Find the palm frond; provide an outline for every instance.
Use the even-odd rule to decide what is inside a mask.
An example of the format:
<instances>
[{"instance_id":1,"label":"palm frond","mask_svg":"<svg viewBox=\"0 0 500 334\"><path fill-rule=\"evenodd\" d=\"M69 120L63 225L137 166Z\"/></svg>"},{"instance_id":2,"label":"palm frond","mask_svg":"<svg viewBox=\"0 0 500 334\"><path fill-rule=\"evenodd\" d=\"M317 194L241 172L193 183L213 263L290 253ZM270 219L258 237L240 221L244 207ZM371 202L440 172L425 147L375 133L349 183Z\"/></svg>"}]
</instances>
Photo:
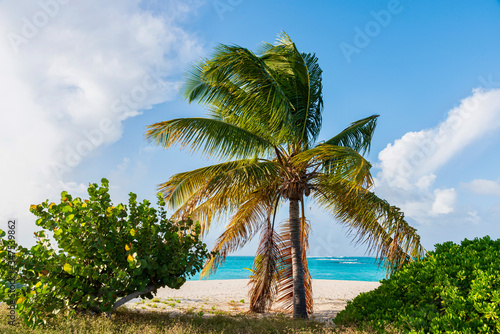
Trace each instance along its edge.
<instances>
[{"instance_id":1,"label":"palm frond","mask_svg":"<svg viewBox=\"0 0 500 334\"><path fill-rule=\"evenodd\" d=\"M282 257L280 265L280 281L278 287L278 295L276 301L280 308L289 313L293 308L293 295L294 291L293 280L292 252L291 248L290 228L288 220L281 225L280 236L282 242L278 244ZM307 311L310 315L313 311L312 279L308 267L306 253L309 247L308 240L310 232L310 224L304 219L300 217L301 225L301 238L302 258L304 273L304 277Z\"/></svg>"},{"instance_id":2,"label":"palm frond","mask_svg":"<svg viewBox=\"0 0 500 334\"><path fill-rule=\"evenodd\" d=\"M399 208L392 206L386 201L379 198L373 193L365 189L359 188L354 188L346 182L331 183L328 179L320 176L315 180L313 195L318 204L332 213L342 224L346 225L354 236L354 242L367 245L368 252L373 252L385 265L389 273L399 268L405 263L414 260L423 258L426 252L420 242L420 238L414 229L404 219L404 215Z\"/></svg>"},{"instance_id":3,"label":"palm frond","mask_svg":"<svg viewBox=\"0 0 500 334\"><path fill-rule=\"evenodd\" d=\"M209 60L202 61L195 66L189 75L188 84L185 91L185 95L190 102L194 101L211 106L212 113L220 115L221 119L242 127L244 123L246 130L264 136L264 126L267 133L272 134L276 137L281 138L288 133L288 129L292 128L292 120L291 116L294 106L290 102L286 93L277 78L281 74L274 71L258 56L249 50L238 46L219 45L213 57ZM240 123L241 116L244 122Z\"/></svg>"},{"instance_id":4,"label":"palm frond","mask_svg":"<svg viewBox=\"0 0 500 334\"><path fill-rule=\"evenodd\" d=\"M240 205L236 212L232 217L221 236L220 235L211 251L216 253L207 260L201 273L201 277L207 277L216 272L218 266L224 262L228 254L244 246L263 226L267 221L269 209L272 204L270 199L275 198L277 194L275 189L266 188L255 192L250 195L247 201Z\"/></svg>"},{"instance_id":5,"label":"palm frond","mask_svg":"<svg viewBox=\"0 0 500 334\"><path fill-rule=\"evenodd\" d=\"M146 135L146 139L158 145L168 148L175 144L179 144L183 148L189 147L193 151L201 150L203 154L209 157L226 158L250 158L256 156L267 156L273 149L273 145L265 139L253 133L234 125L219 120L207 118L180 118L153 124L149 126Z\"/></svg>"},{"instance_id":6,"label":"palm frond","mask_svg":"<svg viewBox=\"0 0 500 334\"><path fill-rule=\"evenodd\" d=\"M297 164L301 164L309 166L317 166L324 176L329 178L331 183L343 180L359 186L370 187L374 183L370 172L371 164L356 151L348 147L339 146L328 144L322 144L315 147L299 153L293 157L293 162Z\"/></svg>"},{"instance_id":7,"label":"palm frond","mask_svg":"<svg viewBox=\"0 0 500 334\"><path fill-rule=\"evenodd\" d=\"M279 174L278 167L275 162L247 159L245 160L232 161L201 168L188 172L179 173L171 177L169 181L160 185L159 190L162 191L169 206L177 209L172 216L173 219L180 219L189 216L193 219L201 221L203 233L208 229L212 220L236 209L248 198L249 194L264 188L270 188L272 183L277 179Z\"/></svg>"},{"instance_id":8,"label":"palm frond","mask_svg":"<svg viewBox=\"0 0 500 334\"><path fill-rule=\"evenodd\" d=\"M266 225L261 232L261 239L254 262L251 278L248 284L251 287L249 292L250 300L250 312L264 313L269 311L276 296L278 291L278 286L280 278L279 266L282 260L281 250L277 245L283 242L277 232L274 228L274 224L271 224L271 212L270 210Z\"/></svg>"},{"instance_id":9,"label":"palm frond","mask_svg":"<svg viewBox=\"0 0 500 334\"><path fill-rule=\"evenodd\" d=\"M376 126L376 122L379 115L373 115L366 118L354 122L348 127L334 137L324 143L326 144L335 145L349 147L354 150L363 154L369 152L374 131Z\"/></svg>"},{"instance_id":10,"label":"palm frond","mask_svg":"<svg viewBox=\"0 0 500 334\"><path fill-rule=\"evenodd\" d=\"M323 102L322 97L322 71L318 64L318 58L313 54L300 53L288 35L283 31L278 37L277 44L273 45L266 43L261 46L262 58L265 63L277 73L283 74L276 77L294 106L292 114L293 122L295 129L295 143L301 143L303 147L307 147L316 140L321 128Z\"/></svg>"},{"instance_id":11,"label":"palm frond","mask_svg":"<svg viewBox=\"0 0 500 334\"><path fill-rule=\"evenodd\" d=\"M309 93L309 100L307 113L304 118L305 120L304 129L305 131L301 137L303 141L309 144L313 143L318 137L322 124L323 99L322 96L322 71L319 66L317 57L313 54L301 54L304 62L308 70L309 76L309 85L308 89ZM299 117L303 117L305 115L299 115Z\"/></svg>"}]
</instances>

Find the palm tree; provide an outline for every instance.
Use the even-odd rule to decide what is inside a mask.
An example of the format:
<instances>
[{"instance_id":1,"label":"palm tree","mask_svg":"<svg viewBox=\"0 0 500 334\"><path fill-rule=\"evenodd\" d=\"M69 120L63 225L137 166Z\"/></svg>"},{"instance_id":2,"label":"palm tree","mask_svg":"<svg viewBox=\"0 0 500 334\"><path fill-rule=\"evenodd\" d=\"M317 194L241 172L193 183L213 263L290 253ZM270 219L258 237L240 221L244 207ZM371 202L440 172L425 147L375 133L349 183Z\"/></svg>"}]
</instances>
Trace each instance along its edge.
<instances>
[{"instance_id":1,"label":"palm tree","mask_svg":"<svg viewBox=\"0 0 500 334\"><path fill-rule=\"evenodd\" d=\"M281 33L275 45L264 43L257 54L237 45L219 45L211 59L204 59L194 65L188 75L185 87L185 97L190 102L195 101L208 107L209 118L179 118L150 125L146 134L148 140L167 148L175 144L220 159L221 163L174 175L159 187L170 206L176 209L173 218L189 217L202 223L203 234L207 232L213 221L229 220L225 231L218 239L213 249L216 253L207 261L201 276L211 275L230 253L245 245L260 230L261 238L251 278L251 311L262 312L267 311L275 299L288 309L293 308L293 318L307 318L312 309L311 279L307 268L306 253L308 245L309 224L304 214L304 200L309 197L356 233L355 241L365 243L391 269L399 267L405 262L422 256L424 251L415 230L406 223L402 212L368 190L372 187L371 166L361 155L368 151L378 115L374 115L355 122L331 139L321 143L316 142L321 127L323 110L321 72L316 55L301 53L285 33ZM289 202L289 219L280 225L275 223L276 211L285 202Z\"/></svg>"}]
</instances>

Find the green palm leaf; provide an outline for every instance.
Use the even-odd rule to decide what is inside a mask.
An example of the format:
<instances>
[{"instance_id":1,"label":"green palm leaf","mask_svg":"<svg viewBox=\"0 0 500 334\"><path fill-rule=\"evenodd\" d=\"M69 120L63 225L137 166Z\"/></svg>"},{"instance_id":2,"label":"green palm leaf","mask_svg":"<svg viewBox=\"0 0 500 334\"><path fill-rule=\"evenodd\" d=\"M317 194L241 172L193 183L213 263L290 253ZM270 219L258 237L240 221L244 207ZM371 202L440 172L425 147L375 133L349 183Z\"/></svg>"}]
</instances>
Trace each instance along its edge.
<instances>
[{"instance_id":1,"label":"green palm leaf","mask_svg":"<svg viewBox=\"0 0 500 334\"><path fill-rule=\"evenodd\" d=\"M288 134L282 132L290 128L291 116L293 106L288 99L286 92L277 80L278 73L274 72L261 58L245 48L234 46L220 45L211 59L203 64L195 67L189 75L188 84L185 89L185 95L189 101L196 101L210 106L213 113L218 115L223 119L229 118L234 120L236 116L244 114L252 122L244 122L248 126L252 124L261 126L266 123L268 132L281 136ZM245 128L251 132L255 128Z\"/></svg>"},{"instance_id":2,"label":"green palm leaf","mask_svg":"<svg viewBox=\"0 0 500 334\"><path fill-rule=\"evenodd\" d=\"M374 183L370 173L371 164L367 161L356 151L348 147L338 146L327 144L322 144L315 147L299 153L293 157L292 161L297 164L302 164L319 170L324 177L328 177L330 182L335 182L345 180L353 182L358 186L369 187Z\"/></svg>"},{"instance_id":3,"label":"green palm leaf","mask_svg":"<svg viewBox=\"0 0 500 334\"><path fill-rule=\"evenodd\" d=\"M322 90L321 77L322 71L318 64L318 58L313 54L300 53L290 38L286 33L282 32L278 37L278 45L272 45L268 43L264 43L261 47L262 58L268 66L278 72L283 72L287 75L276 76L294 107L292 113L292 117L296 136L305 147L316 140L318 134L321 127L323 101L322 98Z\"/></svg>"},{"instance_id":4,"label":"green palm leaf","mask_svg":"<svg viewBox=\"0 0 500 334\"><path fill-rule=\"evenodd\" d=\"M369 151L371 142L376 125L376 122L379 115L374 115L354 122L348 127L341 132L337 135L324 143L328 144L349 147L358 152L360 152L363 154Z\"/></svg>"},{"instance_id":5,"label":"green palm leaf","mask_svg":"<svg viewBox=\"0 0 500 334\"><path fill-rule=\"evenodd\" d=\"M148 126L148 130L146 134L146 138L158 145L168 148L175 144L179 144L183 148L188 147L193 151L201 150L208 157L214 156L218 158L247 158L257 156L265 156L269 154L273 148L272 144L263 138L256 135L246 130L230 124L215 119L199 118L182 118L158 123Z\"/></svg>"}]
</instances>

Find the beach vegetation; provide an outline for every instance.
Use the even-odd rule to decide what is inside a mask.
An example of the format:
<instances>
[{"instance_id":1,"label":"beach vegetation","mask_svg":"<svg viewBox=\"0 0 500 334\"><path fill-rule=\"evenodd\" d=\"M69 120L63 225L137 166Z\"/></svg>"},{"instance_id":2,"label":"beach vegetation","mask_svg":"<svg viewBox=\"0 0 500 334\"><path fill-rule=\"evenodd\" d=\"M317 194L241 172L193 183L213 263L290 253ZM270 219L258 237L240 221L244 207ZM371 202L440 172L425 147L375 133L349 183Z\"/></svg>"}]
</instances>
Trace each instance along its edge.
<instances>
[{"instance_id":1,"label":"beach vegetation","mask_svg":"<svg viewBox=\"0 0 500 334\"><path fill-rule=\"evenodd\" d=\"M64 190L59 204L46 202L31 206L30 210L37 218L36 224L44 230L35 232L36 245L28 249L7 238L5 232L0 231L0 278L5 282L0 290L0 300L10 305L15 305L20 318L26 325L33 326L46 323L48 319L57 315L72 316L78 312L109 313L130 300L139 296L150 299L160 287L178 288L183 285L189 275L193 275L201 269L205 259L209 254L205 245L199 239L201 226L188 219L174 222L168 219L164 209L165 203L162 196L158 196L158 209L151 206L149 201L137 202L136 195L130 192L128 205L121 204L115 205L111 202L108 180L102 179L102 185L88 184L88 199L74 198ZM6 285L11 280L23 286L13 291ZM52 247L51 238L57 243Z\"/></svg>"},{"instance_id":2,"label":"beach vegetation","mask_svg":"<svg viewBox=\"0 0 500 334\"><path fill-rule=\"evenodd\" d=\"M146 312L142 310L135 311L122 307L108 317L102 315L83 313L78 313L73 317L67 318L60 314L48 320L46 326L42 326L32 329L21 322L14 325L8 325L9 313L6 304L0 304L0 334L64 334L68 333L103 334L216 334L224 333L231 334L295 333L300 334L345 333L373 333L368 331L362 331L346 328L334 328L329 324L313 321L293 320L288 317L278 317L270 316L260 317L249 314L228 315L224 314L206 314L202 311L195 313L173 316L164 311L150 310Z\"/></svg>"},{"instance_id":3,"label":"beach vegetation","mask_svg":"<svg viewBox=\"0 0 500 334\"><path fill-rule=\"evenodd\" d=\"M203 277L212 274L231 252L240 249L260 231L260 241L250 279L250 310L254 312L266 312L275 301L285 310L292 311L295 318L307 318L313 309L312 286L306 256L310 226L305 214L305 201L310 200L329 212L355 236L355 241L364 245L384 261L390 271L413 259L421 258L425 253L415 229L406 222L401 211L370 191L373 181L370 171L371 164L362 156L369 151L378 116L372 115L354 122L332 138L319 142L323 111L322 72L315 54L300 52L287 34L283 32L278 37L276 44L264 43L256 53L237 45L219 45L210 59L202 59L190 69L184 87L184 95L189 103L195 102L208 107L209 117L177 118L150 125L146 133L147 140L165 148L177 145L223 161L213 165L173 175L158 187L169 205L175 209L172 219L190 218L201 223L202 233L206 233L213 222L228 219L226 229L217 240L213 249L214 253L207 261L202 272ZM284 222L276 222L276 214L280 207L288 204L289 219Z\"/></svg>"},{"instance_id":4,"label":"beach vegetation","mask_svg":"<svg viewBox=\"0 0 500 334\"><path fill-rule=\"evenodd\" d=\"M381 281L381 286L375 290L361 294L348 304L345 310L341 311L334 320L335 324L376 328L383 333L385 326L390 325L407 333L500 333L500 256L500 240L493 240L487 236L471 240L465 239L459 245L449 241L435 246L435 250L430 252L422 261L407 264L388 279Z\"/></svg>"}]
</instances>

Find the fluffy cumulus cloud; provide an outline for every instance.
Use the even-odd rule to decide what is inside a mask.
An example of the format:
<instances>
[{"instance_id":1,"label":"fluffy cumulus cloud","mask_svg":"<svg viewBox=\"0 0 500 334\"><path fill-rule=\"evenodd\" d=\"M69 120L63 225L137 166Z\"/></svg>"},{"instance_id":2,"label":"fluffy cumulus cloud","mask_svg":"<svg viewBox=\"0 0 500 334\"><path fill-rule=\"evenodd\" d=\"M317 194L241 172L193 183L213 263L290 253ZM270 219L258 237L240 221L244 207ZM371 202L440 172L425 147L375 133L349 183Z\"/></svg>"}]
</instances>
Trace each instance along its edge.
<instances>
[{"instance_id":1,"label":"fluffy cumulus cloud","mask_svg":"<svg viewBox=\"0 0 500 334\"><path fill-rule=\"evenodd\" d=\"M435 215L441 214L445 214L453 212L454 204L456 197L455 189L451 188L452 189L435 189L434 194L435 199L432 205L432 209L431 213Z\"/></svg>"},{"instance_id":2,"label":"fluffy cumulus cloud","mask_svg":"<svg viewBox=\"0 0 500 334\"><path fill-rule=\"evenodd\" d=\"M407 133L379 153L379 172L376 177L376 192L404 210L406 215L420 222L428 222L435 221L437 217L441 217L457 212L457 206L459 193L456 187L460 186L461 179L451 188L446 187L440 188L435 185L439 176L439 172L445 169L452 158L459 156L463 149L485 137L500 128L500 90L475 89L472 95L462 100L457 107L449 111L447 118L435 127L430 129ZM490 194L500 194L500 186L497 182L484 180L474 180L466 186L477 193ZM464 215L477 222L479 218L476 211L464 207Z\"/></svg>"},{"instance_id":3,"label":"fluffy cumulus cloud","mask_svg":"<svg viewBox=\"0 0 500 334\"><path fill-rule=\"evenodd\" d=\"M55 0L35 1L6 1L0 3L0 87L2 94L0 101L0 197L0 218L3 224L8 217L17 217L23 223L34 218L26 211L31 203L39 203L49 197L53 198L63 189L83 190L82 186L71 182L68 177L73 169L104 146L118 140L122 134L122 121L138 115L156 104L173 99L177 92L179 70L203 52L197 39L182 28L182 20L188 17L194 1L170 1L150 7L146 1L126 0L116 2Z\"/></svg>"}]
</instances>

